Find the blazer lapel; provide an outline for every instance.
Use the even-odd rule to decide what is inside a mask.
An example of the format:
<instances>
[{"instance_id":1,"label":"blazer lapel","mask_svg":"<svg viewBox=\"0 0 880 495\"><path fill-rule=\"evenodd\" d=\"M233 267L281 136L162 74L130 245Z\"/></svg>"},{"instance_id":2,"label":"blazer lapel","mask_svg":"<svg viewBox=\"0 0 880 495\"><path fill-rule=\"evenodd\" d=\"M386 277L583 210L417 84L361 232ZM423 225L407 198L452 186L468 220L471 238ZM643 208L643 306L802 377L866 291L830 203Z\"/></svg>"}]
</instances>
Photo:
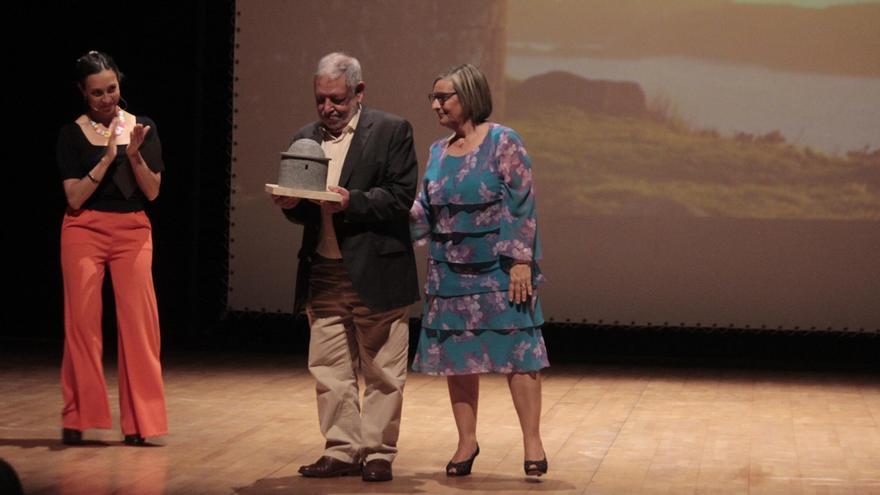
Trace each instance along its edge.
<instances>
[{"instance_id":1,"label":"blazer lapel","mask_svg":"<svg viewBox=\"0 0 880 495\"><path fill-rule=\"evenodd\" d=\"M341 173L339 183L341 187L348 187L348 183L354 168L360 160L369 138L373 124L373 120L370 113L366 108L362 107L361 112L356 130L346 156Z\"/></svg>"},{"instance_id":2,"label":"blazer lapel","mask_svg":"<svg viewBox=\"0 0 880 495\"><path fill-rule=\"evenodd\" d=\"M312 133L311 139L315 141L320 144L322 143L323 139L320 123L319 123L313 128Z\"/></svg>"}]
</instances>

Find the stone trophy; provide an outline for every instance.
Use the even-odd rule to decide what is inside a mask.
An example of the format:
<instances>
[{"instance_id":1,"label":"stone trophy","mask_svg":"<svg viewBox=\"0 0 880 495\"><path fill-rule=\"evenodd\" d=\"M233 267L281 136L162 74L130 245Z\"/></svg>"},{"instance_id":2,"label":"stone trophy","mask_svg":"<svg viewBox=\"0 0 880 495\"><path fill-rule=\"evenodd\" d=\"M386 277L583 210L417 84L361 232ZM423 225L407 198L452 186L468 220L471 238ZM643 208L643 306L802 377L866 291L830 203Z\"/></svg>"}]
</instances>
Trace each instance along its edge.
<instances>
[{"instance_id":1,"label":"stone trophy","mask_svg":"<svg viewBox=\"0 0 880 495\"><path fill-rule=\"evenodd\" d=\"M338 202L342 199L340 195L326 190L329 159L325 155L319 143L311 139L303 138L295 141L286 152L281 153L281 161L278 180L278 184L266 184L266 191L274 195L295 197Z\"/></svg>"}]
</instances>

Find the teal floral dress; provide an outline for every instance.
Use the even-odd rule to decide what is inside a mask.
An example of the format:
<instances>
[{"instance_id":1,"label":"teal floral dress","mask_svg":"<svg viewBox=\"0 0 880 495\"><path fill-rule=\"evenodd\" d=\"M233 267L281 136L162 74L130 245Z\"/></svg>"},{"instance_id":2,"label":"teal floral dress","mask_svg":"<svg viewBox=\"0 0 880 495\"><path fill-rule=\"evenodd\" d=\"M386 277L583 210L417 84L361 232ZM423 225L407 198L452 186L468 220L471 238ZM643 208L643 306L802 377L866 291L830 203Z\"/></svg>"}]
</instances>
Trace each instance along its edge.
<instances>
[{"instance_id":1,"label":"teal floral dress","mask_svg":"<svg viewBox=\"0 0 880 495\"><path fill-rule=\"evenodd\" d=\"M417 198L410 212L412 238L419 244L428 244L426 294L420 339L412 370L433 375L530 372L550 366L540 326L544 323L537 288L544 280L537 264L540 254L530 160L517 132L493 122L486 137L479 147L467 155L458 157L447 154L447 138L432 143L426 172ZM508 301L509 271L514 262L531 263L534 293L525 304L514 304Z\"/></svg>"}]
</instances>

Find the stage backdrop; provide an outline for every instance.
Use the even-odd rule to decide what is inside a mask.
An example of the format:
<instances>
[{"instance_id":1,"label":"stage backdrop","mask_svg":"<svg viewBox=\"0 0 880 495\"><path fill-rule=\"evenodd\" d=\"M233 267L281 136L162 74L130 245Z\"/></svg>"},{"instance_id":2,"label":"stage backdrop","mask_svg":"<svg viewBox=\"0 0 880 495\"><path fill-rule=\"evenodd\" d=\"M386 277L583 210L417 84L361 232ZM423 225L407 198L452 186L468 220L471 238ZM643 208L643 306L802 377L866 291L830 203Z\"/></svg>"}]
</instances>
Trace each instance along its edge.
<instances>
[{"instance_id":1,"label":"stage backdrop","mask_svg":"<svg viewBox=\"0 0 880 495\"><path fill-rule=\"evenodd\" d=\"M317 60L328 51L343 50L361 59L366 83L365 104L400 114L412 122L422 171L429 143L443 134L425 98L436 73L452 65L471 61L487 72L498 109L492 119L519 130L533 159L547 285L541 288L546 314L555 320L615 324L876 331L880 328L880 28L880 3L819 1L759 2L672 0L443 1L249 1L237 1L228 307L232 310L290 312L301 229L287 222L262 188L276 181L280 157L295 130L316 118L311 82Z\"/></svg>"}]
</instances>

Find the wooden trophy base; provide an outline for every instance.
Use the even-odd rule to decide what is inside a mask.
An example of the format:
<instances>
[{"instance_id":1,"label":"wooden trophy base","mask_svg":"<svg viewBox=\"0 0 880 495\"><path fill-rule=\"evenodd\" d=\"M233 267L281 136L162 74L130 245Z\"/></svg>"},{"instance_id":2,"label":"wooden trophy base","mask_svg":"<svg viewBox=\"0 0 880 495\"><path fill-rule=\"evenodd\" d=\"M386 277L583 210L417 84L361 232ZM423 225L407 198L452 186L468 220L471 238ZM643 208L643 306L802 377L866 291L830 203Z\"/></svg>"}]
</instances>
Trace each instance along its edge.
<instances>
[{"instance_id":1,"label":"wooden trophy base","mask_svg":"<svg viewBox=\"0 0 880 495\"><path fill-rule=\"evenodd\" d=\"M276 195L327 201L336 202L342 202L342 196L337 193L326 191L317 191L283 187L276 184L266 184L265 187L266 192Z\"/></svg>"}]
</instances>

